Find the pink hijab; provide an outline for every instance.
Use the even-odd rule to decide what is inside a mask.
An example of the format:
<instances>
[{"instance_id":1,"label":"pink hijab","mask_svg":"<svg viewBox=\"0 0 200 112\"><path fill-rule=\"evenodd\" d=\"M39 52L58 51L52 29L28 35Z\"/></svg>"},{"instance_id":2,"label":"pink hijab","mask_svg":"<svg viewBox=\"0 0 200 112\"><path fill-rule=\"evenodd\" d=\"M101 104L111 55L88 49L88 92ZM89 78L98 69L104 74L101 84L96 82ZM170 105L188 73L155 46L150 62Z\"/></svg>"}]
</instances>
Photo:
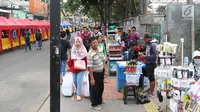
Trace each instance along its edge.
<instances>
[{"instance_id":1,"label":"pink hijab","mask_svg":"<svg viewBox=\"0 0 200 112\"><path fill-rule=\"evenodd\" d=\"M87 56L87 51L84 45L83 46L83 42L80 36L75 36L77 37L73 37L75 38L75 42L74 45L72 46L71 55L71 59L82 59ZM77 41L78 41L80 41L80 45L78 48L75 44Z\"/></svg>"}]
</instances>

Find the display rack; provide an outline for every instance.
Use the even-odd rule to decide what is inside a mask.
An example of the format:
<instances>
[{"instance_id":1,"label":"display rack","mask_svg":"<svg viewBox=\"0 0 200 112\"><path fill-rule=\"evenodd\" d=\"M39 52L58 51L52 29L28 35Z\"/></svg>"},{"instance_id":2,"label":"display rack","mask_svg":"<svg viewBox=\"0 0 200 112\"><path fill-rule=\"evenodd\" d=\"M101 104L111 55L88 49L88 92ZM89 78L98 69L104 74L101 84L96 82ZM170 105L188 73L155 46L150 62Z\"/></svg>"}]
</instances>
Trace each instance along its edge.
<instances>
[{"instance_id":1,"label":"display rack","mask_svg":"<svg viewBox=\"0 0 200 112\"><path fill-rule=\"evenodd\" d=\"M116 73L116 63L117 65L116 61L122 61L123 59L122 54L123 56L123 53L121 49L122 49L121 45L118 43L109 43L108 45L108 49L109 61L109 65L110 71L109 69L110 73Z\"/></svg>"},{"instance_id":2,"label":"display rack","mask_svg":"<svg viewBox=\"0 0 200 112\"><path fill-rule=\"evenodd\" d=\"M157 96L160 102L162 103L164 99L162 98L165 97L165 99L170 99L173 95L173 89L171 79L172 75L173 67L176 63L176 51L177 45L175 44L173 44L166 42L165 43L157 45L157 50L159 51L158 62L158 66L155 70L156 81L157 87ZM168 104L166 103L165 110L165 111L169 111L170 109ZM167 102L169 101L167 100L164 101Z\"/></svg>"},{"instance_id":3,"label":"display rack","mask_svg":"<svg viewBox=\"0 0 200 112\"><path fill-rule=\"evenodd\" d=\"M116 73L117 64L116 61L122 61L123 59L123 54L122 47L120 43L120 40L117 40L116 37L116 33L112 31L109 31L108 33L108 37L107 50L109 57L109 71L111 75Z\"/></svg>"}]
</instances>

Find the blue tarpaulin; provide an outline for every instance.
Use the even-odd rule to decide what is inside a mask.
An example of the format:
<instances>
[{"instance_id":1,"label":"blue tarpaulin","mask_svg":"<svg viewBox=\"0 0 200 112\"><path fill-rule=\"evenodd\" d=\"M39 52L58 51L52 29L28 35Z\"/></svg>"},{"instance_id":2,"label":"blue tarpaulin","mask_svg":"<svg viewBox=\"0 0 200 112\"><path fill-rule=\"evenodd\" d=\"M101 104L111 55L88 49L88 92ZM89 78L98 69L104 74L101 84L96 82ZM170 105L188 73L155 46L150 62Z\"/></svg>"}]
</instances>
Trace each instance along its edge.
<instances>
[{"instance_id":1,"label":"blue tarpaulin","mask_svg":"<svg viewBox=\"0 0 200 112\"><path fill-rule=\"evenodd\" d=\"M72 26L72 24L70 23L61 23L61 26L65 27L70 26Z\"/></svg>"}]
</instances>

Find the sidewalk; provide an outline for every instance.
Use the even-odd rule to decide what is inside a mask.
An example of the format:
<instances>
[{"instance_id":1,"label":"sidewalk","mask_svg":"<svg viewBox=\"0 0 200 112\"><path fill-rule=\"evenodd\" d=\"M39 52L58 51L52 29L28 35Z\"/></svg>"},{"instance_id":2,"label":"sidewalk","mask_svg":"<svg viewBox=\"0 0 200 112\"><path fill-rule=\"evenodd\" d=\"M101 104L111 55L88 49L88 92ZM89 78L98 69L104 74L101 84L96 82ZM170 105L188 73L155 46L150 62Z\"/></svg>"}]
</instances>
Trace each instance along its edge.
<instances>
[{"instance_id":1,"label":"sidewalk","mask_svg":"<svg viewBox=\"0 0 200 112\"><path fill-rule=\"evenodd\" d=\"M124 105L122 99L123 95L117 91L116 84L116 77L111 77L107 79L107 83L105 83L105 88L103 97L106 102L107 103L103 105L101 110L96 111L89 108L90 103L89 99L85 98L81 101L80 102L72 100L72 98L70 97L64 97L61 93L61 112L134 112L157 112L157 107L155 104L151 103L149 103L144 105L138 104L140 105L135 104L135 100L130 100L127 105ZM42 107L39 112L49 112L49 97L48 99ZM153 101L154 103L154 100Z\"/></svg>"}]
</instances>

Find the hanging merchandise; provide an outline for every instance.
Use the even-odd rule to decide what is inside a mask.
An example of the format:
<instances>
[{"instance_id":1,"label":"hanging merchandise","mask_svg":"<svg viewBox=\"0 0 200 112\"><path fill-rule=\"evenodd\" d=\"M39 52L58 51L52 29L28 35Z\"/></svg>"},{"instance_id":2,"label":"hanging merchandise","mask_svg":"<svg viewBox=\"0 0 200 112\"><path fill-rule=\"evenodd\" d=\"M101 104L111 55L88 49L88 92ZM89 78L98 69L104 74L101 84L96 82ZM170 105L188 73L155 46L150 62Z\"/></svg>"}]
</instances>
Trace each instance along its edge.
<instances>
[{"instance_id":1,"label":"hanging merchandise","mask_svg":"<svg viewBox=\"0 0 200 112\"><path fill-rule=\"evenodd\" d=\"M159 66L155 69L155 74L157 78L157 85L158 87L157 92L159 101L162 102L162 97L159 95L165 96L169 99L170 97L170 103L169 107L172 112L199 112L200 103L200 83L196 82L195 84L194 81L195 72L193 68L189 67L189 61L188 57L183 58L185 57L182 56L182 66L175 66L176 56L175 57L177 45L169 43L165 43L162 45L158 45L157 48L160 53L158 57L158 62ZM166 94L164 93L166 90Z\"/></svg>"}]
</instances>

